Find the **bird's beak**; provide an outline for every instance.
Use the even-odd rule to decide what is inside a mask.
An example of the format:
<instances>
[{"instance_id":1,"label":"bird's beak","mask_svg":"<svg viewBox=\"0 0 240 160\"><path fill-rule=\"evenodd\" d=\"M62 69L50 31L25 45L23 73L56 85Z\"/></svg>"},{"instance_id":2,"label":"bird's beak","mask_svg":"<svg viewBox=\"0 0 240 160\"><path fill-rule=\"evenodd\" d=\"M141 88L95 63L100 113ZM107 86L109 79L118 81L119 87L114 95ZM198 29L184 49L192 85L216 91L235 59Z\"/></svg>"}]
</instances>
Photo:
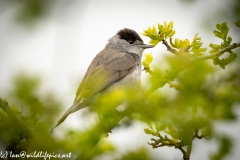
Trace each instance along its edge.
<instances>
[{"instance_id":1,"label":"bird's beak","mask_svg":"<svg viewBox=\"0 0 240 160\"><path fill-rule=\"evenodd\" d=\"M142 48L144 49L151 48L155 47L152 45L146 44L142 44L138 46Z\"/></svg>"}]
</instances>

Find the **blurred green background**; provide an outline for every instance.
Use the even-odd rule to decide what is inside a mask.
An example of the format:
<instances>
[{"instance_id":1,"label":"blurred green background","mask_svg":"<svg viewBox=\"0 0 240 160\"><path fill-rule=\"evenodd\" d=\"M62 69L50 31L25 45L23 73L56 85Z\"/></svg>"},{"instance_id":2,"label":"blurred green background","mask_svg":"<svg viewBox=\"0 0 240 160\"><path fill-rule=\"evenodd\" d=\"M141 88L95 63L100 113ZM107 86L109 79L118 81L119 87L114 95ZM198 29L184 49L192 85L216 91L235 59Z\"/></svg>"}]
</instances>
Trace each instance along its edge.
<instances>
[{"instance_id":1,"label":"blurred green background","mask_svg":"<svg viewBox=\"0 0 240 160\"><path fill-rule=\"evenodd\" d=\"M109 38L119 30L126 27L134 29L140 34L148 27L164 21L174 21L175 37L183 39L187 38L191 40L194 34L198 33L204 43L204 47L208 47L209 43L221 43L212 33L217 23L228 22L230 33L234 42L240 41L239 30L234 25L235 20L240 17L240 1L236 0L229 1L219 0L208 1L204 0L136 1L118 1L114 2L107 0L102 1L52 0L0 0L0 98L5 98L13 112L0 110L0 151L11 150L17 153L22 150L31 153L35 151L47 151L51 153L66 154L71 152L71 159L75 159L80 154L87 159L144 159L172 159L176 160L182 158L181 152L173 148L166 147L153 149L147 144L153 136L145 134L144 129L148 127L146 122L172 123L177 131L183 129L182 136L188 138L188 128L201 127L210 127L213 138L209 140L197 140L193 141L192 159L222 159L227 153L227 159L237 160L240 141L239 132L239 87L240 82L239 67L239 57L224 70L208 61L197 65L181 73L175 81L187 90L184 94L166 85L157 91L148 99L143 96L137 97L133 90L130 97L120 93L116 93L100 100L99 107L103 106L103 112L118 102L117 98L124 99L129 99L129 105L134 106L134 114L129 114L129 118L123 119L119 125L114 128L107 138L103 138L96 147L91 148L98 140L98 119L97 114L86 109L69 116L67 120L49 136L49 132L63 112L71 105L75 97L75 92L91 60L104 46ZM151 50L154 60L152 65L160 77L167 69L178 68L181 62L177 61L166 49L162 44ZM153 84L158 84L158 79L143 72L142 77L142 84L144 90ZM198 108L197 117L192 124L192 108ZM142 36L146 44L150 39ZM5 102L1 100L1 106L8 106Z\"/></svg>"}]
</instances>

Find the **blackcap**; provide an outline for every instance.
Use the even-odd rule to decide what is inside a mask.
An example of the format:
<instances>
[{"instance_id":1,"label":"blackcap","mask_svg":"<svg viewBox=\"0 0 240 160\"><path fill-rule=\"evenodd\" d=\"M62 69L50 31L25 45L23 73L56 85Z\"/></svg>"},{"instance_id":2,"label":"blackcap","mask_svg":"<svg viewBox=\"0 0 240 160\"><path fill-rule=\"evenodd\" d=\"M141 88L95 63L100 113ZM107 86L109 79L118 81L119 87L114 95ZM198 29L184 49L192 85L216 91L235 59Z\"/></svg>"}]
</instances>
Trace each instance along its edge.
<instances>
[{"instance_id":1,"label":"blackcap","mask_svg":"<svg viewBox=\"0 0 240 160\"><path fill-rule=\"evenodd\" d=\"M95 96L102 92L108 91L112 88L127 85L135 85L139 83L141 74L141 60L144 48L145 49L154 47L152 45L144 44L143 41L137 33L133 30L125 28L117 32L117 34L110 38L107 44L103 50L95 56L90 65L76 93L76 97L72 105L59 120L54 128L61 124L66 118L70 114L90 105L91 99Z\"/></svg>"}]
</instances>

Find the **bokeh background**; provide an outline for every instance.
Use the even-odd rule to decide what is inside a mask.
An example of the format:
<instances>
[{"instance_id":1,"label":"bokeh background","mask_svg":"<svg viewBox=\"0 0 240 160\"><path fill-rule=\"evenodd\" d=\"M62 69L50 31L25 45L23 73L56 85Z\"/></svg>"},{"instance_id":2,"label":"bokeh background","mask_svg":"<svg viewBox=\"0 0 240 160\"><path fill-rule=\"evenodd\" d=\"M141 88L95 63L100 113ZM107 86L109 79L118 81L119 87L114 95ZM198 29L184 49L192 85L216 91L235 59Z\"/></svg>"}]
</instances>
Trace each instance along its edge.
<instances>
[{"instance_id":1,"label":"bokeh background","mask_svg":"<svg viewBox=\"0 0 240 160\"><path fill-rule=\"evenodd\" d=\"M141 34L143 30L159 23L174 21L174 27L176 31L175 38L186 39L192 39L194 34L198 33L204 43L203 46L207 47L210 42L220 42L213 35L212 31L214 30L217 23L228 22L230 29L230 34L235 42L239 41L240 37L233 25L236 19L240 17L240 6L239 0L162 0L151 0L147 1L141 0L124 0L118 1L104 0L100 1L94 0L26 0L22 1L10 0L0 0L0 97L9 97L8 91L14 86L13 77L18 74L23 73L40 77L42 84L39 92L43 94L46 92L52 92L62 101L62 113L71 105L75 97L75 93L88 66L94 57L106 44L109 38L113 36L119 30L123 28L131 28ZM181 153L173 148L162 147L154 150L146 144L149 142L150 136L146 135L142 129L147 125L136 121L131 127L113 130L113 132L108 138L115 144L120 154L138 147L144 146L151 151L153 157L161 157L164 159L174 160L181 159ZM236 139L234 143L234 149L227 159L237 160L240 156L239 149L240 151L240 130L239 121L235 123L217 122L216 126L219 132L226 132ZM81 130L85 128L94 120L83 115L85 111L81 111L72 115L53 133L60 138L65 128L72 128L76 130ZM207 159L209 153L217 149L214 141L199 140L195 140L193 146L192 159L197 160ZM157 47L146 51L153 52L154 59L161 58L161 53L165 54L166 48L162 45L158 45ZM148 38L141 36L146 44L148 42ZM143 84L145 75L143 72L142 78ZM99 159L104 159L107 157L99 157Z\"/></svg>"}]
</instances>

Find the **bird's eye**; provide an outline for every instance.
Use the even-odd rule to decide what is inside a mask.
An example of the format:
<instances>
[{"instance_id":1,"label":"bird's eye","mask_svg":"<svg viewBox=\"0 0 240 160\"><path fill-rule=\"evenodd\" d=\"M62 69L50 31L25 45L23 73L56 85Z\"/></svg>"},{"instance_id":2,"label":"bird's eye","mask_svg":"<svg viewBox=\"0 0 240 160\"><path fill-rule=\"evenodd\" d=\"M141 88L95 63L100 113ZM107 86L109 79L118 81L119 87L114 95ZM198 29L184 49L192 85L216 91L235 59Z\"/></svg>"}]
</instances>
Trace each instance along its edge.
<instances>
[{"instance_id":1,"label":"bird's eye","mask_svg":"<svg viewBox=\"0 0 240 160\"><path fill-rule=\"evenodd\" d=\"M131 39L126 41L129 42L127 43L133 44L133 41Z\"/></svg>"}]
</instances>

